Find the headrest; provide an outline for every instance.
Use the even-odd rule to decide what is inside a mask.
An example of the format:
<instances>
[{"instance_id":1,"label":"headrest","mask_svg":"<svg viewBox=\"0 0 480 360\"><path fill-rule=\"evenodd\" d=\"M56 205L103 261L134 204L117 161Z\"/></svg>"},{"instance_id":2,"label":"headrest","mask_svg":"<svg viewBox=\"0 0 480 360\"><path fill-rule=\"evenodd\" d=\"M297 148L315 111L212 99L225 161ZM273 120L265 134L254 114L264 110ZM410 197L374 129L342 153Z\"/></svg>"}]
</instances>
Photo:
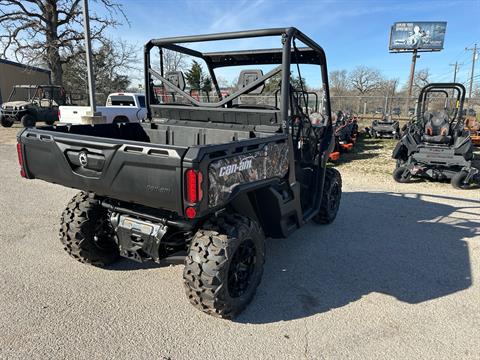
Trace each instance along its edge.
<instances>
[{"instance_id":1,"label":"headrest","mask_svg":"<svg viewBox=\"0 0 480 360\"><path fill-rule=\"evenodd\" d=\"M164 77L173 84L182 90L185 90L185 80L183 72L179 71L173 71L171 72L167 72ZM168 90L172 90L174 89L170 89L166 84L166 89Z\"/></svg>"},{"instance_id":2,"label":"headrest","mask_svg":"<svg viewBox=\"0 0 480 360\"><path fill-rule=\"evenodd\" d=\"M258 69L254 69L252 70L242 70L239 76L238 83L238 88L241 89L245 87L263 76L263 74L262 70ZM261 85L255 89L247 93L251 94L261 94L265 86L264 82L262 85Z\"/></svg>"}]
</instances>

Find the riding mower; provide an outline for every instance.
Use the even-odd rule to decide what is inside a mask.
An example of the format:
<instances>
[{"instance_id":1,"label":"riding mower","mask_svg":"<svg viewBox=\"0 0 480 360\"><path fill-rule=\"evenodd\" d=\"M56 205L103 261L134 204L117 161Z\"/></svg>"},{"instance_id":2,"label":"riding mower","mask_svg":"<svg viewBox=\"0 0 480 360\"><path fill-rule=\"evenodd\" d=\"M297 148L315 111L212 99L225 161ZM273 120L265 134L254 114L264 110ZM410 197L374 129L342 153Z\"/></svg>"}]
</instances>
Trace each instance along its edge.
<instances>
[{"instance_id":1,"label":"riding mower","mask_svg":"<svg viewBox=\"0 0 480 360\"><path fill-rule=\"evenodd\" d=\"M379 119L375 119L375 115L370 128L365 129L367 134L374 138L391 138L400 139L400 132L399 121L393 120L391 115L386 115L382 112L382 117Z\"/></svg>"},{"instance_id":2,"label":"riding mower","mask_svg":"<svg viewBox=\"0 0 480 360\"><path fill-rule=\"evenodd\" d=\"M424 177L436 180L450 180L453 187L461 189L468 189L480 184L480 170L472 165L474 158L473 147L469 132L464 129L463 107L465 98L465 89L462 84L454 83L434 83L424 86L419 95L416 116L408 125L406 130L393 152L393 158L397 160L396 168L393 173L394 180L400 183L408 183L412 177ZM429 106L433 100L438 100L438 93L445 95L443 109L435 111L435 106ZM449 101L448 94L453 91L455 103L453 111L449 111Z\"/></svg>"},{"instance_id":3,"label":"riding mower","mask_svg":"<svg viewBox=\"0 0 480 360\"><path fill-rule=\"evenodd\" d=\"M467 114L466 120L465 123L465 130L469 131L470 132L470 136L473 144L477 146L480 146L480 124L477 120L476 117L476 113L472 108Z\"/></svg>"},{"instance_id":4,"label":"riding mower","mask_svg":"<svg viewBox=\"0 0 480 360\"><path fill-rule=\"evenodd\" d=\"M334 133L335 137L334 139L335 143L333 151L330 153L329 158L330 161L335 162L339 160L342 153L351 151L357 139L358 135L358 131L357 116L352 114L341 112L343 111L338 111L334 116L334 127L335 131Z\"/></svg>"}]
</instances>

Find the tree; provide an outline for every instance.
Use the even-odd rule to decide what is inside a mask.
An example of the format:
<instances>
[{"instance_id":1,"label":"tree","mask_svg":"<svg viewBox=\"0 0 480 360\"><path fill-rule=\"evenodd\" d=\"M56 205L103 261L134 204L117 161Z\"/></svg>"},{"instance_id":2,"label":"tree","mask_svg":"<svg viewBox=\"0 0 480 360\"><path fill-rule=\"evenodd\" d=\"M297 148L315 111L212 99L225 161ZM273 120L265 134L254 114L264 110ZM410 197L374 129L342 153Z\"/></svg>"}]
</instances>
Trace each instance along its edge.
<instances>
[{"instance_id":1,"label":"tree","mask_svg":"<svg viewBox=\"0 0 480 360\"><path fill-rule=\"evenodd\" d=\"M349 78L351 86L362 96L370 93L378 89L383 79L381 74L377 69L371 68L364 66L357 66L351 73Z\"/></svg>"},{"instance_id":2,"label":"tree","mask_svg":"<svg viewBox=\"0 0 480 360\"><path fill-rule=\"evenodd\" d=\"M192 91L193 90L210 92L212 88L212 82L209 76L203 74L203 70L201 66L197 61L193 60L190 68L185 75L186 80Z\"/></svg>"},{"instance_id":3,"label":"tree","mask_svg":"<svg viewBox=\"0 0 480 360\"><path fill-rule=\"evenodd\" d=\"M305 78L298 76L291 76L291 84L295 90L300 91L303 89L304 91L308 91L308 86L306 82Z\"/></svg>"},{"instance_id":4,"label":"tree","mask_svg":"<svg viewBox=\"0 0 480 360\"><path fill-rule=\"evenodd\" d=\"M112 92L123 91L130 85L130 80L126 74L131 71L141 71L136 66L138 63L138 50L133 46L121 41L113 41L106 38L98 49L94 49L92 58L96 81L96 92L99 97L98 102L104 102L108 94ZM86 55L83 53L75 59L63 65L63 84L68 92L84 95L88 94Z\"/></svg>"},{"instance_id":5,"label":"tree","mask_svg":"<svg viewBox=\"0 0 480 360\"><path fill-rule=\"evenodd\" d=\"M350 84L347 71L345 70L336 70L330 72L329 77L329 85L330 92L332 96L345 96L349 94L350 88Z\"/></svg>"},{"instance_id":6,"label":"tree","mask_svg":"<svg viewBox=\"0 0 480 360\"><path fill-rule=\"evenodd\" d=\"M163 60L164 72L184 71L187 66L186 63L186 55L179 52L166 49L163 49Z\"/></svg>"},{"instance_id":7,"label":"tree","mask_svg":"<svg viewBox=\"0 0 480 360\"><path fill-rule=\"evenodd\" d=\"M422 69L416 72L415 72L413 85L415 94L416 93L420 93L418 92L426 85L430 82L429 77L430 77L429 70L429 69L425 68L427 69Z\"/></svg>"},{"instance_id":8,"label":"tree","mask_svg":"<svg viewBox=\"0 0 480 360\"><path fill-rule=\"evenodd\" d=\"M0 26L3 30L0 36L0 43L1 51L4 58L8 54L13 54L17 61L45 65L52 71L52 83L57 84L62 84L62 66L75 59L84 52L83 39L82 14L80 0L0 0ZM96 0L106 11L106 15L101 16L94 13L90 15L91 36L93 41L98 40L103 42L105 29L121 25L116 16L119 14L128 22L121 5L112 0Z\"/></svg>"}]
</instances>

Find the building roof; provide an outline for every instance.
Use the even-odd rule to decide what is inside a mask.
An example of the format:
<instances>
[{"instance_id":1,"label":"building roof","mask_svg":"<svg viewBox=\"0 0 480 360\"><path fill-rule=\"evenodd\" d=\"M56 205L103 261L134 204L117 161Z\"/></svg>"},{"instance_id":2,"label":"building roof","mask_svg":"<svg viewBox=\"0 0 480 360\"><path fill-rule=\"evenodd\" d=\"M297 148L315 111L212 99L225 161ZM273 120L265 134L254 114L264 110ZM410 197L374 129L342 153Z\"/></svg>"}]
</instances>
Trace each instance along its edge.
<instances>
[{"instance_id":1,"label":"building roof","mask_svg":"<svg viewBox=\"0 0 480 360\"><path fill-rule=\"evenodd\" d=\"M27 70L31 70L39 72L42 72L50 74L51 72L50 70L32 66L27 65L12 61L4 59L0 59L0 64L6 64L16 66Z\"/></svg>"}]
</instances>

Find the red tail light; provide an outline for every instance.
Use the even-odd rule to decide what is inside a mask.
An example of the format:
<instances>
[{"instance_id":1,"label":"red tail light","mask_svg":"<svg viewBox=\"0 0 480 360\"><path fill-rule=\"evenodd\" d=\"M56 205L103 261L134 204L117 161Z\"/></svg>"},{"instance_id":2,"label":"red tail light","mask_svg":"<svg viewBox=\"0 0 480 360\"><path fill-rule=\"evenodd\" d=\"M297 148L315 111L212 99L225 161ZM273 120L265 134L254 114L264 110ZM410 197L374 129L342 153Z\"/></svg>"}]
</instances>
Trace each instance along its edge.
<instances>
[{"instance_id":1,"label":"red tail light","mask_svg":"<svg viewBox=\"0 0 480 360\"><path fill-rule=\"evenodd\" d=\"M58 114L58 119L60 122L61 118L61 112L59 108L58 112L57 116Z\"/></svg>"},{"instance_id":2,"label":"red tail light","mask_svg":"<svg viewBox=\"0 0 480 360\"><path fill-rule=\"evenodd\" d=\"M186 190L186 197L188 202L193 204L199 202L202 198L202 192L201 188L202 178L203 178L202 173L193 169L188 169L185 176Z\"/></svg>"},{"instance_id":3,"label":"red tail light","mask_svg":"<svg viewBox=\"0 0 480 360\"><path fill-rule=\"evenodd\" d=\"M17 143L17 150L18 160L20 167L20 173L23 178L26 178L26 174L24 168L23 158L22 147L21 143Z\"/></svg>"}]
</instances>

